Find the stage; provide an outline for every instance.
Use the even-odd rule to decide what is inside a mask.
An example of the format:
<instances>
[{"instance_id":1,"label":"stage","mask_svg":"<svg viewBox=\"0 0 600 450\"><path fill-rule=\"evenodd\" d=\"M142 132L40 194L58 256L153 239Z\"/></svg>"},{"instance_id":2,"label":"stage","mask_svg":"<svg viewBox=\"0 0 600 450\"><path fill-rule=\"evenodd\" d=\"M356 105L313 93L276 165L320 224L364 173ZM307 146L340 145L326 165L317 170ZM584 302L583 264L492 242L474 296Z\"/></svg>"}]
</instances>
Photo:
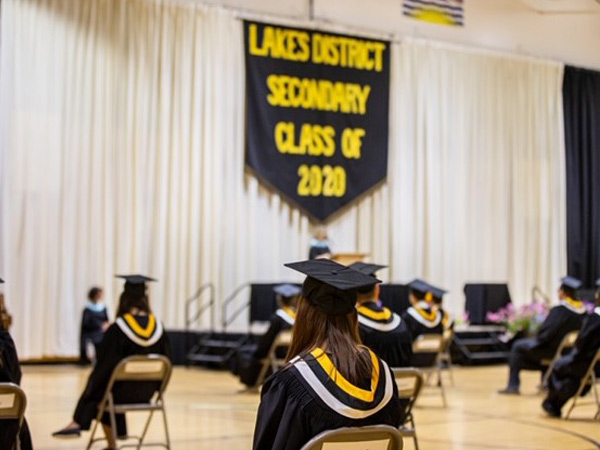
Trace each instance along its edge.
<instances>
[{"instance_id":1,"label":"stage","mask_svg":"<svg viewBox=\"0 0 600 450\"><path fill-rule=\"evenodd\" d=\"M428 389L422 394L415 415L421 450L469 450L492 449L548 450L552 449L585 450L600 448L600 427L589 419L593 416L593 406L574 409L574 420L566 421L545 418L540 407L541 397L535 394L539 375L530 371L523 374L523 395L519 397L504 397L496 394L496 389L505 386L507 372L506 366L454 368L456 386L447 385L448 408L443 409L437 391ZM229 373L195 368L189 369L177 367L174 372L166 399L173 450L250 450L259 394L238 394L241 386ZM87 434L79 440L61 441L51 438L50 433L67 424L89 370L69 365L38 366L24 366L23 386L28 394L29 404L27 413L36 450L80 449L85 447ZM161 429L157 420L150 434L155 437ZM412 441L405 439L405 449L414 449ZM131 420L133 432L138 421Z\"/></svg>"}]
</instances>

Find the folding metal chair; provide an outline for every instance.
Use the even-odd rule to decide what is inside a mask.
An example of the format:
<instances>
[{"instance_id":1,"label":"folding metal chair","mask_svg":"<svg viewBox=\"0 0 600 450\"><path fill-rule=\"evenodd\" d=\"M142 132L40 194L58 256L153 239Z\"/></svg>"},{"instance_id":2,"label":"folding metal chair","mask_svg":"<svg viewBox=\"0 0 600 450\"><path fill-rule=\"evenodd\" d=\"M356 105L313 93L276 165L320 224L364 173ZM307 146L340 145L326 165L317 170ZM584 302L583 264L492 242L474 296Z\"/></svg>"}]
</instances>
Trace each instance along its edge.
<instances>
[{"instance_id":1,"label":"folding metal chair","mask_svg":"<svg viewBox=\"0 0 600 450\"><path fill-rule=\"evenodd\" d=\"M303 450L368 450L372 449L383 450L403 450L403 441L400 432L394 427L383 425L352 428L342 428L323 432L312 439L300 449Z\"/></svg>"},{"instance_id":2,"label":"folding metal chair","mask_svg":"<svg viewBox=\"0 0 600 450\"><path fill-rule=\"evenodd\" d=\"M446 396L440 367L438 363L439 356L443 350L444 346L444 337L441 335L436 335L431 334L427 335L420 335L413 343L413 355L424 354L434 354L438 355L432 360L432 366L418 367L421 372L426 375L426 379L428 382L432 375L437 375L437 386L440 390L443 406L447 406Z\"/></svg>"},{"instance_id":3,"label":"folding metal chair","mask_svg":"<svg viewBox=\"0 0 600 450\"><path fill-rule=\"evenodd\" d=\"M15 439L15 443L12 449L19 450L21 449L19 436L24 420L24 416L27 404L26 396L23 390L18 385L11 383L0 383L0 421L9 420L17 421L17 427Z\"/></svg>"},{"instance_id":4,"label":"folding metal chair","mask_svg":"<svg viewBox=\"0 0 600 450\"><path fill-rule=\"evenodd\" d=\"M454 332L452 328L446 328L443 333L443 346L441 351L438 357L438 363L441 371L447 371L450 376L450 382L454 387L454 381L452 363L450 348L452 341Z\"/></svg>"},{"instance_id":5,"label":"folding metal chair","mask_svg":"<svg viewBox=\"0 0 600 450\"><path fill-rule=\"evenodd\" d=\"M147 411L149 415L141 436L127 436L127 439L137 439L137 444L125 444L117 448L135 447L139 449L143 446L157 446L171 448L163 396L172 372L172 365L168 358L162 355L137 355L128 357L121 361L113 371L102 401L99 405L96 419L87 448L89 450L95 442L106 440L106 438L94 438L98 426L104 414L109 413L112 437L117 442L117 433L116 414L125 414L126 412ZM119 403L119 398L115 398L113 391L116 383L126 382L133 390L136 383L157 382L157 387L153 395L147 402L141 403L125 404ZM152 418L155 411L161 411L163 418L165 437L165 443L144 443L145 438Z\"/></svg>"},{"instance_id":6,"label":"folding metal chair","mask_svg":"<svg viewBox=\"0 0 600 450\"><path fill-rule=\"evenodd\" d=\"M273 372L275 372L286 364L285 360L278 357L278 352L280 349L289 348L292 338L292 330L280 332L274 341L266 357L262 361L262 367L255 385L252 389L256 390L263 384L267 375L269 368L271 368Z\"/></svg>"},{"instance_id":7,"label":"folding metal chair","mask_svg":"<svg viewBox=\"0 0 600 450\"><path fill-rule=\"evenodd\" d=\"M574 331L565 335L562 340L557 350L552 359L545 359L541 361L541 364L548 367L544 374L542 381L542 389L546 389L548 386L549 379L556 362L565 352L567 350L573 348L577 339L578 335L578 331Z\"/></svg>"},{"instance_id":8,"label":"folding metal chair","mask_svg":"<svg viewBox=\"0 0 600 450\"><path fill-rule=\"evenodd\" d=\"M593 393L597 410L593 420L600 420L600 394L597 385L600 381L600 379L596 377L595 371L596 365L600 364L600 348L591 363L585 375L581 381L577 392L573 398L571 405L564 419L569 419L571 413L576 406L583 406L583 403L577 404L579 398L581 397L582 393L587 386L590 386L590 388Z\"/></svg>"},{"instance_id":9,"label":"folding metal chair","mask_svg":"<svg viewBox=\"0 0 600 450\"><path fill-rule=\"evenodd\" d=\"M399 400L404 400L404 422L399 429L400 432L403 437L413 438L415 449L418 450L419 448L413 413L413 409L424 382L422 374L418 369L412 368L403 368L401 369L393 369L394 375L398 389Z\"/></svg>"}]
</instances>

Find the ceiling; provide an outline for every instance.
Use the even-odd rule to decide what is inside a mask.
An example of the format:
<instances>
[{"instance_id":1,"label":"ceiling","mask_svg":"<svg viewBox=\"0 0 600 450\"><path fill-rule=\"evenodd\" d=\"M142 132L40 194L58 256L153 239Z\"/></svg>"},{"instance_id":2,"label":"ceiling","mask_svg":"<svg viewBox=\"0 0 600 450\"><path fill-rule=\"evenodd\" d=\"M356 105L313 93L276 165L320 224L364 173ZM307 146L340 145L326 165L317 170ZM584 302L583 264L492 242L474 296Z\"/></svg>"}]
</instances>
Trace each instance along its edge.
<instances>
[{"instance_id":1,"label":"ceiling","mask_svg":"<svg viewBox=\"0 0 600 450\"><path fill-rule=\"evenodd\" d=\"M600 14L600 0L518 0L523 4L530 9L540 14Z\"/></svg>"}]
</instances>

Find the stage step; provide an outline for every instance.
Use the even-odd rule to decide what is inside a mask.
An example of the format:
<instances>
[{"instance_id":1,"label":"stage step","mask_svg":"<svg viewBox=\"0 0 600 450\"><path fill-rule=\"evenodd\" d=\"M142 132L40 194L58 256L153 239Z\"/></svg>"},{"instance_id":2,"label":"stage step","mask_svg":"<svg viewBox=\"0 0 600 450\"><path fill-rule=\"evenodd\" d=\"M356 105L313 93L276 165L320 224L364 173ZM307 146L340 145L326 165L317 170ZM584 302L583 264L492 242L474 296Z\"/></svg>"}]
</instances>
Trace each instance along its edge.
<instances>
[{"instance_id":1,"label":"stage step","mask_svg":"<svg viewBox=\"0 0 600 450\"><path fill-rule=\"evenodd\" d=\"M453 361L464 364L481 364L488 363L495 364L501 362L506 361L509 355L508 347L500 338L503 334L505 330L496 326L484 326L464 327L455 331L451 349Z\"/></svg>"},{"instance_id":2,"label":"stage step","mask_svg":"<svg viewBox=\"0 0 600 450\"><path fill-rule=\"evenodd\" d=\"M193 345L187 354L186 361L188 365L205 365L216 368L226 368L230 360L236 353L237 349L249 342L250 336L246 336L211 333L199 339L195 345Z\"/></svg>"}]
</instances>

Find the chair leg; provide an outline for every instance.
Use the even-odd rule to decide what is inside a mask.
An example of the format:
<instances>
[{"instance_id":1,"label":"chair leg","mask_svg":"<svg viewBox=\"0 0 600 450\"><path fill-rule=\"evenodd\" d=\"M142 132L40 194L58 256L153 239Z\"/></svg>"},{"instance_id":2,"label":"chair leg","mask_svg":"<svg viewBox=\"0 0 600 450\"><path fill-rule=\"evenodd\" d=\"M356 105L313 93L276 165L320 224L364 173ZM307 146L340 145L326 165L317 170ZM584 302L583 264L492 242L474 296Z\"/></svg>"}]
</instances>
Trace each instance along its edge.
<instances>
[{"instance_id":1,"label":"chair leg","mask_svg":"<svg viewBox=\"0 0 600 450\"><path fill-rule=\"evenodd\" d=\"M415 448L415 450L419 450L418 440L417 438L416 431L413 437L414 444Z\"/></svg>"},{"instance_id":2,"label":"chair leg","mask_svg":"<svg viewBox=\"0 0 600 450\"><path fill-rule=\"evenodd\" d=\"M97 416L93 426L86 450L90 450L92 448L94 441L95 434L105 409L105 402L103 401L99 407L99 411L98 416Z\"/></svg>"},{"instance_id":3,"label":"chair leg","mask_svg":"<svg viewBox=\"0 0 600 450\"><path fill-rule=\"evenodd\" d=\"M166 411L166 410L163 403L162 412L163 420L164 424L166 441L167 444L166 447L169 450L171 449L170 438L168 427Z\"/></svg>"},{"instance_id":4,"label":"chair leg","mask_svg":"<svg viewBox=\"0 0 600 450\"><path fill-rule=\"evenodd\" d=\"M137 449L140 450L142 446L143 440L144 440L148 430L151 421L153 416L154 411L150 411L150 413L147 420L142 433L139 439L138 445Z\"/></svg>"},{"instance_id":5,"label":"chair leg","mask_svg":"<svg viewBox=\"0 0 600 450\"><path fill-rule=\"evenodd\" d=\"M443 406L445 409L447 406L447 402L445 392L444 384L442 378L441 369L438 373L438 386L441 392L441 394Z\"/></svg>"}]
</instances>

